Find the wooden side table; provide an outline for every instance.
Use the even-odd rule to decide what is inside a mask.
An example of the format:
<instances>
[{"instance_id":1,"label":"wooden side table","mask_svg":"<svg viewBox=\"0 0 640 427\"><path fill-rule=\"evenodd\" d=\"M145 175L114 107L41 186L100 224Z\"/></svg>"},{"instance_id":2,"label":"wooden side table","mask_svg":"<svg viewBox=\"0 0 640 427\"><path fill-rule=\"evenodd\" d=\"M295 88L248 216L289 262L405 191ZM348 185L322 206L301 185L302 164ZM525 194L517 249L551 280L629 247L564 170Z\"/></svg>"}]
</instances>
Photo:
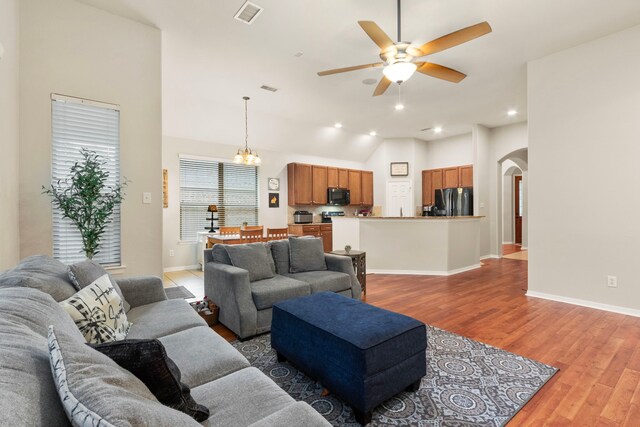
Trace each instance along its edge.
<instances>
[{"instance_id":1,"label":"wooden side table","mask_svg":"<svg viewBox=\"0 0 640 427\"><path fill-rule=\"evenodd\" d=\"M363 294L366 294L366 252L353 250L347 252L343 250L336 250L331 252L331 254L346 256L351 257L353 264L354 269L357 278L361 285Z\"/></svg>"}]
</instances>

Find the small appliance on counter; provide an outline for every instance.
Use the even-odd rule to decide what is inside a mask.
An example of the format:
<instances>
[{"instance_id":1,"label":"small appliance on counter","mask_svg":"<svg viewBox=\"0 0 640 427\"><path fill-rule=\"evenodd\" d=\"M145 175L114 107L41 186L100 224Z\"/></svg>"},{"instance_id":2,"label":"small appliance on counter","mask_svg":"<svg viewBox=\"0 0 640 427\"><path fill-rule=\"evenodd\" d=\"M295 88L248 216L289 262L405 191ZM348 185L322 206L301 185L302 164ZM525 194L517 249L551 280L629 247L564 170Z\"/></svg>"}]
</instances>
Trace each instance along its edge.
<instances>
[{"instance_id":1,"label":"small appliance on counter","mask_svg":"<svg viewBox=\"0 0 640 427\"><path fill-rule=\"evenodd\" d=\"M329 212L327 211L323 211L322 214L322 218L321 222L324 223L332 223L332 217L341 216L345 216L345 215L344 211L333 211Z\"/></svg>"},{"instance_id":2,"label":"small appliance on counter","mask_svg":"<svg viewBox=\"0 0 640 427\"><path fill-rule=\"evenodd\" d=\"M364 217L371 216L371 210L369 209L361 209L363 210L359 210L356 212L356 216L360 217Z\"/></svg>"},{"instance_id":3,"label":"small appliance on counter","mask_svg":"<svg viewBox=\"0 0 640 427\"><path fill-rule=\"evenodd\" d=\"M341 206L345 206L350 204L350 190L341 188L327 188L327 199L329 205Z\"/></svg>"},{"instance_id":4,"label":"small appliance on counter","mask_svg":"<svg viewBox=\"0 0 640 427\"><path fill-rule=\"evenodd\" d=\"M422 216L435 216L436 214L436 206L432 204L428 205L424 205L422 209Z\"/></svg>"},{"instance_id":5,"label":"small appliance on counter","mask_svg":"<svg viewBox=\"0 0 640 427\"><path fill-rule=\"evenodd\" d=\"M295 211L293 216L295 225L296 224L309 224L313 222L313 215L311 212L305 211Z\"/></svg>"}]
</instances>

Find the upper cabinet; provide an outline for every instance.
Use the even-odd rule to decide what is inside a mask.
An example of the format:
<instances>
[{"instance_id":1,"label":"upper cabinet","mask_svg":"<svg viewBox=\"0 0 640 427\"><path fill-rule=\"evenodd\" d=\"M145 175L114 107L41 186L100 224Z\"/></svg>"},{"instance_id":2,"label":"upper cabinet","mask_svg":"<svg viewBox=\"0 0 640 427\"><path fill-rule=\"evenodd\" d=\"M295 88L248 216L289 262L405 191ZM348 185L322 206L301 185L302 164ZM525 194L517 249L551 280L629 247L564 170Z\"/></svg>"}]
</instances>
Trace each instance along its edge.
<instances>
[{"instance_id":1,"label":"upper cabinet","mask_svg":"<svg viewBox=\"0 0 640 427\"><path fill-rule=\"evenodd\" d=\"M350 200L350 205L354 206L362 204L362 192L361 171L357 170L349 170L349 180Z\"/></svg>"},{"instance_id":2,"label":"upper cabinet","mask_svg":"<svg viewBox=\"0 0 640 427\"><path fill-rule=\"evenodd\" d=\"M327 189L331 187L345 188L350 190L351 206L373 206L373 172L297 163L287 164L288 180L288 206L307 205L327 205Z\"/></svg>"},{"instance_id":3,"label":"upper cabinet","mask_svg":"<svg viewBox=\"0 0 640 427\"><path fill-rule=\"evenodd\" d=\"M362 195L362 205L368 206L372 206L374 202L373 183L373 172L369 171L361 171Z\"/></svg>"},{"instance_id":4,"label":"upper cabinet","mask_svg":"<svg viewBox=\"0 0 640 427\"><path fill-rule=\"evenodd\" d=\"M445 188L468 187L473 187L473 165L466 165L462 166L422 171L422 205L435 204L435 190Z\"/></svg>"},{"instance_id":5,"label":"upper cabinet","mask_svg":"<svg viewBox=\"0 0 640 427\"><path fill-rule=\"evenodd\" d=\"M328 173L327 167L314 165L312 168L312 204L323 205L327 204Z\"/></svg>"}]
</instances>

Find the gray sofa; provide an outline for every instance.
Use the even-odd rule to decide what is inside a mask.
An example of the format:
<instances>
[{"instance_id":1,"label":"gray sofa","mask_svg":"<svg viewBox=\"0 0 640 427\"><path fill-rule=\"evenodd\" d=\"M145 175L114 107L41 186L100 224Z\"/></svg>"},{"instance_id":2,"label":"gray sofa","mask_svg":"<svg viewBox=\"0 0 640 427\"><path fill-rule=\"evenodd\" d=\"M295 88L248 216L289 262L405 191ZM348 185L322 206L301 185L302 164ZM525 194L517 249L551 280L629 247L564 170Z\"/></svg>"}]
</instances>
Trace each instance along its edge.
<instances>
[{"instance_id":1,"label":"gray sofa","mask_svg":"<svg viewBox=\"0 0 640 427\"><path fill-rule=\"evenodd\" d=\"M184 414L162 405L154 399L126 399L134 390L126 387L127 381L138 381L128 377L124 379L123 392L117 396L99 396L102 408L132 419L131 425L178 426L245 426L262 427L288 425L325 426L331 425L305 402L297 402L257 369L251 367L247 360L234 347L208 327L187 302L181 299L167 300L161 279L154 277L117 279L126 300L131 307L126 316L133 324L127 338L157 338L162 342L169 356L182 371L182 382L188 385L195 400L211 409L209 419L201 424ZM67 266L44 255L26 258L15 268L0 275L0 426L64 426L69 424L55 388L49 363L47 328L52 325L59 336L78 341L84 349L84 339L70 317L56 302L68 298L76 292L68 278ZM93 349L85 350L90 366L114 362ZM130 372L121 370L117 381Z\"/></svg>"},{"instance_id":2,"label":"gray sofa","mask_svg":"<svg viewBox=\"0 0 640 427\"><path fill-rule=\"evenodd\" d=\"M352 262L349 257L328 254L324 254L327 270L290 273L290 246L288 240L278 240L265 243L275 277L251 282L247 270L233 266L224 245L217 244L211 249L207 249L204 254L205 266L205 294L220 307L220 322L233 331L241 340L271 330L272 305L279 301L326 291L335 292L356 299L361 299L361 288L354 271Z\"/></svg>"}]
</instances>

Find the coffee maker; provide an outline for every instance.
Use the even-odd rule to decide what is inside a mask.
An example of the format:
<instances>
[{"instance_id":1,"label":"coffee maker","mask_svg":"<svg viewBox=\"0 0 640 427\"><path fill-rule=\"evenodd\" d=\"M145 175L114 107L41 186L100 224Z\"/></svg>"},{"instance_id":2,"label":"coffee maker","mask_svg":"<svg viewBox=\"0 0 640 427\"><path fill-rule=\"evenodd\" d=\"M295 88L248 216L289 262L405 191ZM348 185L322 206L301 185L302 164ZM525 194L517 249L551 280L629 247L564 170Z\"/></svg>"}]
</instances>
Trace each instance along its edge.
<instances>
[{"instance_id":1,"label":"coffee maker","mask_svg":"<svg viewBox=\"0 0 640 427\"><path fill-rule=\"evenodd\" d=\"M436 214L436 206L432 204L428 205L424 205L422 209L422 216L435 216Z\"/></svg>"}]
</instances>

